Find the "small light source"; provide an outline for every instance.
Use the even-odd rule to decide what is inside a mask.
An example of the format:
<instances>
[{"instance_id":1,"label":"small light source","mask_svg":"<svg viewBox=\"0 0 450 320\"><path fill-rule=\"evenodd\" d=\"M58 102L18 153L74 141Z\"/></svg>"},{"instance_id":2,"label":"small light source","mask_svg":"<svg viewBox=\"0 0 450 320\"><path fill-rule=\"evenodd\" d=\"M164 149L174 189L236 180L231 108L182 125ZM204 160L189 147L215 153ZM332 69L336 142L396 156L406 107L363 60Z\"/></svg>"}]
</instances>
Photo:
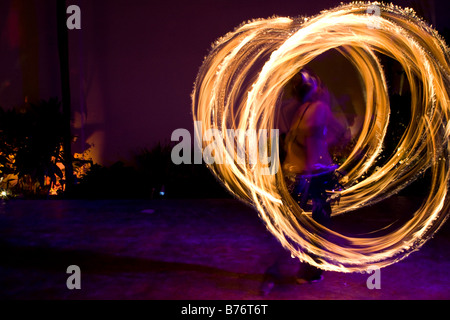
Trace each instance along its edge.
<instances>
[{"instance_id":1,"label":"small light source","mask_svg":"<svg viewBox=\"0 0 450 320\"><path fill-rule=\"evenodd\" d=\"M160 194L162 196L164 196L165 192L164 191L160 191L159 195Z\"/></svg>"},{"instance_id":2,"label":"small light source","mask_svg":"<svg viewBox=\"0 0 450 320\"><path fill-rule=\"evenodd\" d=\"M0 196L4 198L7 197L7 192L5 191L1 191Z\"/></svg>"}]
</instances>

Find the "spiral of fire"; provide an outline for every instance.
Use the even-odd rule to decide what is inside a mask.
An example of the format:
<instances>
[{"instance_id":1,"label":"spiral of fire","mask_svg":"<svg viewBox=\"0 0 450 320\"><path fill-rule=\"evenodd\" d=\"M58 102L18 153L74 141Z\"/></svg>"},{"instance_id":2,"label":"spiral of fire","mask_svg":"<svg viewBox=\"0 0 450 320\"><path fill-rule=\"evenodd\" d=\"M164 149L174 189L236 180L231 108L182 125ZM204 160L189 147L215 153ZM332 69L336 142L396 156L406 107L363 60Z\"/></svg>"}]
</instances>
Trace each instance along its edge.
<instances>
[{"instance_id":1,"label":"spiral of fire","mask_svg":"<svg viewBox=\"0 0 450 320\"><path fill-rule=\"evenodd\" d=\"M293 256L322 269L343 272L365 271L369 266L384 267L400 260L419 248L438 230L448 217L449 145L449 49L439 34L410 9L386 4L357 2L340 6L310 18L297 18L275 17L247 22L216 41L199 70L192 96L194 121L200 121L202 125L195 133L202 149L213 146L216 153L227 161L207 164L209 168L235 196L254 206L268 229ZM274 174L261 174L268 164L260 162L237 161L237 149L247 150L245 131L276 128L276 111L286 85L299 71L320 55L333 49L342 54L359 73L364 100L364 117L359 135L355 138L353 149L338 169L347 174L341 182L345 189L335 192L341 199L332 205L333 216L358 209L390 197L413 181L426 170L430 170L431 180L428 194L409 220L400 227L382 236L368 237L346 236L316 223L309 212L302 210L288 193L281 168ZM396 60L403 69L411 91L410 120L392 156L380 166L377 160L382 151L390 116L391 106L383 66L380 62L380 54ZM214 127L222 138L227 136L227 128L237 131L232 147L206 133ZM379 9L379 14L370 14L368 9L374 6ZM275 141L266 144L268 151Z\"/></svg>"}]
</instances>

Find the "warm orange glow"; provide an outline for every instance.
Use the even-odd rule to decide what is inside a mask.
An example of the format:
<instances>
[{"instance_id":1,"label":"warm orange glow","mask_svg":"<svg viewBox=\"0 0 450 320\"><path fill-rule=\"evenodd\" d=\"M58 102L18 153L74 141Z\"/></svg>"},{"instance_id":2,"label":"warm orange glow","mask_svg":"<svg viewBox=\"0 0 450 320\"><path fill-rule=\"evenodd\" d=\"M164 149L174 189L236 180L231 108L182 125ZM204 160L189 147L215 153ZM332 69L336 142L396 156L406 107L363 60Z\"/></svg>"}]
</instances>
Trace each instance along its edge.
<instances>
[{"instance_id":1,"label":"warm orange glow","mask_svg":"<svg viewBox=\"0 0 450 320\"><path fill-rule=\"evenodd\" d=\"M91 148L89 148L82 153L75 153L73 157L75 161L78 161L83 164L78 166L74 166L73 175L78 179L82 178L88 171L90 169L92 160L90 156ZM62 182L62 180L65 180L65 165L61 162L56 162L56 164L61 170L63 174L62 178L56 176L56 182L52 182L50 177L46 177L46 185L50 185L49 195L57 195L65 190L65 186Z\"/></svg>"},{"instance_id":2,"label":"warm orange glow","mask_svg":"<svg viewBox=\"0 0 450 320\"><path fill-rule=\"evenodd\" d=\"M277 17L248 22L216 41L211 52L206 58L199 72L192 97L194 121L202 121L202 132L195 132L205 148L206 144L202 138L207 129L218 128L225 137L226 129L256 130L276 128L275 114L285 86L296 73L316 57L329 50L336 49L348 59L359 71L365 98L365 119L353 151L339 169L347 173L342 182L346 189L340 193L341 201L333 205L333 215L339 215L377 202L395 194L427 169L432 171L431 191L413 217L398 229L382 237L348 237L325 228L312 220L310 212L304 212L288 194L281 169L274 175L262 175L263 164L251 165L235 161L231 164L213 164L208 166L232 193L255 207L269 230L293 256L323 269L345 272L365 271L368 266L383 267L398 261L423 245L446 220L448 211L449 151L448 138L450 130L449 119L449 50L437 32L415 16L412 10L377 3L381 9L381 16L370 16L366 13L369 3L354 3L335 8L310 19L294 19ZM398 153L375 171L374 164L382 150L390 114L390 103L382 66L376 55L377 51L398 61L405 71L411 91L411 121L397 147ZM228 150L222 145L218 145L227 158L234 159L236 152ZM237 139L241 147L245 150L245 139ZM320 261L312 260L311 254L320 257ZM330 242L330 233L335 240Z\"/></svg>"}]
</instances>

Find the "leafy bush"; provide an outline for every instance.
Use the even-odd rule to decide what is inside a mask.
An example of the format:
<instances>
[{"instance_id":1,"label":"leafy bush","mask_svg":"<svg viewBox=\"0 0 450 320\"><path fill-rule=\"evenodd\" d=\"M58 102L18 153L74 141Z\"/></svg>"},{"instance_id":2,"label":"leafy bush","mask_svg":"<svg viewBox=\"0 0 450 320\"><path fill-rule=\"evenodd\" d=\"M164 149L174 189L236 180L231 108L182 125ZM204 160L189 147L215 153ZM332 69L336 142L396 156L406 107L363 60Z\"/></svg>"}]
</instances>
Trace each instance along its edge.
<instances>
[{"instance_id":1,"label":"leafy bush","mask_svg":"<svg viewBox=\"0 0 450 320\"><path fill-rule=\"evenodd\" d=\"M62 178L63 173L56 163L62 162L63 122L60 103L54 98L47 101L43 100L35 104L31 104L7 110L0 108L0 175L4 178L17 176L17 181L9 181L8 186L13 186L14 192L29 196L44 195L48 194L51 184L56 182L57 177Z\"/></svg>"},{"instance_id":2,"label":"leafy bush","mask_svg":"<svg viewBox=\"0 0 450 320\"><path fill-rule=\"evenodd\" d=\"M135 155L135 165L129 165L119 162L107 167L96 164L91 167L75 187L73 196L79 198L89 198L93 199L104 198L114 199L121 198L138 198L142 199L165 198L221 198L230 196L204 165L175 165L171 160L171 154L172 146L159 143L151 149L143 149Z\"/></svg>"}]
</instances>

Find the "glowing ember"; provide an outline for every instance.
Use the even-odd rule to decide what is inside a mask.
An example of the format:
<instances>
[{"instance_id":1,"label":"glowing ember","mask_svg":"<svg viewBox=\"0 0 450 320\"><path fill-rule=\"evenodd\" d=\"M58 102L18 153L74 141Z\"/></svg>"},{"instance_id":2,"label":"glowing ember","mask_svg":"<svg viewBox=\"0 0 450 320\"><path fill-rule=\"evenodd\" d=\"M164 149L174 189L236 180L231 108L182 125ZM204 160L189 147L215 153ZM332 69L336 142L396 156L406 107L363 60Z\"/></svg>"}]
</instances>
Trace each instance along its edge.
<instances>
[{"instance_id":1,"label":"glowing ember","mask_svg":"<svg viewBox=\"0 0 450 320\"><path fill-rule=\"evenodd\" d=\"M207 142L201 138L208 129L218 128L224 137L227 129L255 130L276 128L275 114L285 86L296 73L316 57L329 50L336 49L359 71L365 98L365 115L361 131L353 150L339 169L348 173L342 183L346 190L338 192L342 201L333 205L333 215L342 214L382 200L396 193L429 168L432 177L429 195L418 210L403 226L385 236L372 238L348 237L325 228L312 220L310 212L304 212L290 196L286 189L281 168L275 175L260 174L267 164L251 164L235 161L231 164L212 164L208 166L232 193L256 207L268 229L293 256L323 269L345 272L364 271L368 266L383 267L398 261L420 247L446 220L448 211L449 147L449 52L446 45L436 32L417 17L412 10L378 3L380 16L367 14L367 8L375 4L359 2L341 6L309 19L271 18L248 22L218 40L205 60L199 72L192 97L194 121L202 121L202 132L195 132L204 149ZM397 154L374 171L376 160L380 154L389 121L390 109L387 87L382 68L376 53L380 53L398 61L404 70L411 90L411 121L397 147ZM218 144L227 159L235 159L236 151ZM237 137L237 147L245 149L245 137ZM321 258L317 262L311 258L312 254Z\"/></svg>"}]
</instances>

